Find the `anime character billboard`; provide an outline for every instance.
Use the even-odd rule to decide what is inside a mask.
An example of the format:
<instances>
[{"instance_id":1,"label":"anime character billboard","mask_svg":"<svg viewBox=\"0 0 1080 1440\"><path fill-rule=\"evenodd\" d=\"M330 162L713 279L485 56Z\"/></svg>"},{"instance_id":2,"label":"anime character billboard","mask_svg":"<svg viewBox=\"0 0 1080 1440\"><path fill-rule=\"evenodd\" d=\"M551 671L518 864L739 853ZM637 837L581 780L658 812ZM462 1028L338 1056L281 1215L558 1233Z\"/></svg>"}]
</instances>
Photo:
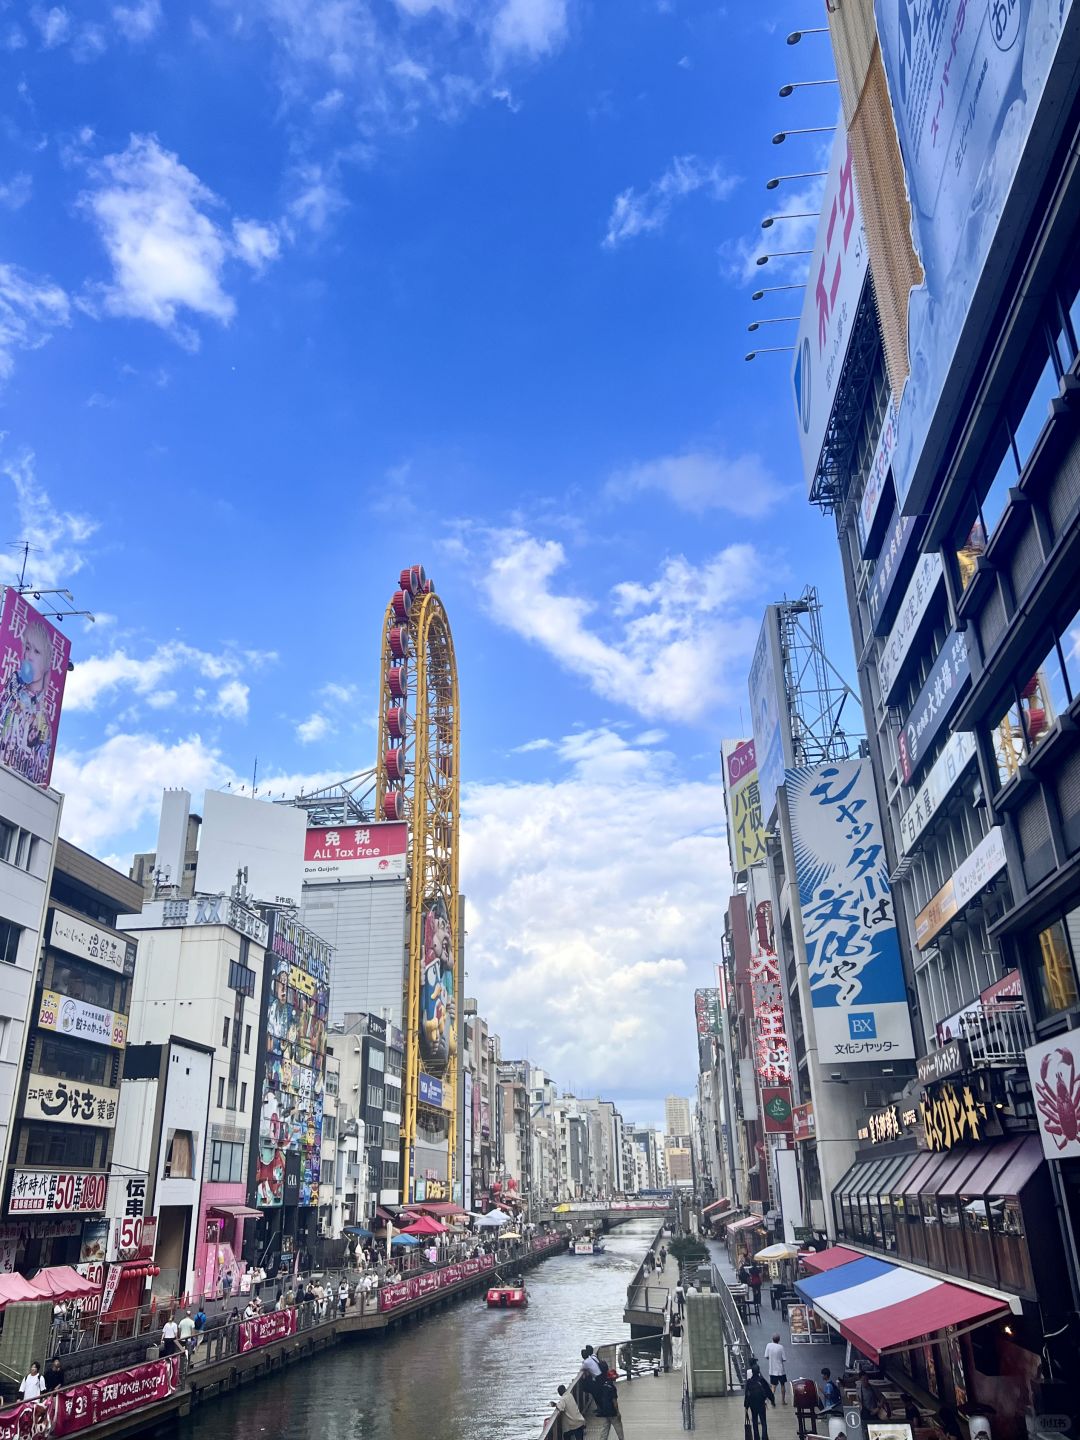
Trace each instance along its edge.
<instances>
[{"instance_id":1,"label":"anime character billboard","mask_svg":"<svg viewBox=\"0 0 1080 1440\"><path fill-rule=\"evenodd\" d=\"M0 761L30 782L44 787L50 783L58 727L71 650L69 639L47 621L13 587L4 588L0 616Z\"/></svg>"},{"instance_id":2,"label":"anime character billboard","mask_svg":"<svg viewBox=\"0 0 1080 1440\"><path fill-rule=\"evenodd\" d=\"M424 910L423 946L420 1006L420 1052L427 1066L446 1066L456 1047L456 1007L453 939L445 901L437 895Z\"/></svg>"},{"instance_id":3,"label":"anime character billboard","mask_svg":"<svg viewBox=\"0 0 1080 1440\"><path fill-rule=\"evenodd\" d=\"M316 1207L319 1202L327 1020L329 1003L329 945L293 919L274 914L267 960L264 1067L259 1132L259 1154L256 1172L256 1204L261 1207L277 1207L285 1203L287 1156L298 1156L300 1180L298 1198L290 1195L287 1202Z\"/></svg>"}]
</instances>

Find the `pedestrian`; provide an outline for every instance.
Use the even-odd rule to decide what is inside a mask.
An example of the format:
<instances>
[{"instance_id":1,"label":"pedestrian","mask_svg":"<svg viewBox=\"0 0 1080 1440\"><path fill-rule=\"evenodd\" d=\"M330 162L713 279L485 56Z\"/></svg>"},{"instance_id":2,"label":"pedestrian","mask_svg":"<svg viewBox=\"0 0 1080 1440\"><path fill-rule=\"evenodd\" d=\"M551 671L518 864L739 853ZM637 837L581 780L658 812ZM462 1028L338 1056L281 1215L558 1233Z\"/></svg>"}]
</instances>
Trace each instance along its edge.
<instances>
[{"instance_id":1,"label":"pedestrian","mask_svg":"<svg viewBox=\"0 0 1080 1440\"><path fill-rule=\"evenodd\" d=\"M858 1399L862 1423L864 1427L879 1418L880 1414L881 1404L877 1395L870 1383L868 1374L863 1372L860 1377L858 1387Z\"/></svg>"},{"instance_id":2,"label":"pedestrian","mask_svg":"<svg viewBox=\"0 0 1080 1440\"><path fill-rule=\"evenodd\" d=\"M751 1266L749 1273L749 1282L755 1305L760 1307L761 1291L763 1276L760 1268L756 1262Z\"/></svg>"},{"instance_id":3,"label":"pedestrian","mask_svg":"<svg viewBox=\"0 0 1080 1440\"><path fill-rule=\"evenodd\" d=\"M226 1269L222 1276L222 1301L227 1304L231 1295L233 1284L233 1276L231 1271Z\"/></svg>"},{"instance_id":4,"label":"pedestrian","mask_svg":"<svg viewBox=\"0 0 1080 1440\"><path fill-rule=\"evenodd\" d=\"M599 1440L607 1440L613 1429L619 1440L625 1440L616 1384L618 1374L613 1370L607 1370L602 1374L597 1391L597 1413L604 1421L604 1427L600 1434Z\"/></svg>"},{"instance_id":5,"label":"pedestrian","mask_svg":"<svg viewBox=\"0 0 1080 1440\"><path fill-rule=\"evenodd\" d=\"M562 1417L561 1435L563 1440L585 1440L585 1420L572 1394L565 1385L560 1385L557 1392L559 1398L551 1403L555 1409Z\"/></svg>"},{"instance_id":6,"label":"pedestrian","mask_svg":"<svg viewBox=\"0 0 1080 1440\"><path fill-rule=\"evenodd\" d=\"M768 1432L766 1407L770 1402L775 1409L775 1397L770 1387L761 1374L756 1359L752 1364L744 1386L744 1404L747 1420L752 1428L753 1440L768 1440Z\"/></svg>"},{"instance_id":7,"label":"pedestrian","mask_svg":"<svg viewBox=\"0 0 1080 1440\"><path fill-rule=\"evenodd\" d=\"M207 1322L207 1315L201 1303L194 1317L195 1330L200 1333L206 1330Z\"/></svg>"},{"instance_id":8,"label":"pedestrian","mask_svg":"<svg viewBox=\"0 0 1080 1440\"><path fill-rule=\"evenodd\" d=\"M788 1382L786 1372L786 1354L777 1332L765 1347L764 1351L769 1380L774 1392L779 1389L782 1404L787 1406L786 1391Z\"/></svg>"},{"instance_id":9,"label":"pedestrian","mask_svg":"<svg viewBox=\"0 0 1080 1440\"><path fill-rule=\"evenodd\" d=\"M342 1278L338 1288L338 1299L339 1315L344 1316L348 1302L349 1288L346 1279Z\"/></svg>"},{"instance_id":10,"label":"pedestrian","mask_svg":"<svg viewBox=\"0 0 1080 1440\"><path fill-rule=\"evenodd\" d=\"M65 1382L65 1378L59 1355L55 1355L45 1373L45 1382L46 1390L50 1391L62 1387Z\"/></svg>"},{"instance_id":11,"label":"pedestrian","mask_svg":"<svg viewBox=\"0 0 1080 1440\"><path fill-rule=\"evenodd\" d=\"M248 1322L254 1320L258 1314L257 1301L253 1296L248 1302L243 1313L243 1319Z\"/></svg>"},{"instance_id":12,"label":"pedestrian","mask_svg":"<svg viewBox=\"0 0 1080 1440\"><path fill-rule=\"evenodd\" d=\"M744 1259L738 1267L737 1276L739 1283L748 1287L750 1283L750 1271Z\"/></svg>"},{"instance_id":13,"label":"pedestrian","mask_svg":"<svg viewBox=\"0 0 1080 1440\"><path fill-rule=\"evenodd\" d=\"M179 1333L179 1327L171 1313L162 1329L162 1336L161 1352L165 1357L178 1353L179 1349L178 1337Z\"/></svg>"},{"instance_id":14,"label":"pedestrian","mask_svg":"<svg viewBox=\"0 0 1080 1440\"><path fill-rule=\"evenodd\" d=\"M187 1349L189 1353L193 1353L195 1346L195 1322L189 1310L184 1315L178 1325L178 1338L182 1346Z\"/></svg>"},{"instance_id":15,"label":"pedestrian","mask_svg":"<svg viewBox=\"0 0 1080 1440\"><path fill-rule=\"evenodd\" d=\"M663 1244L660 1251L661 1270L666 1272L667 1249Z\"/></svg>"},{"instance_id":16,"label":"pedestrian","mask_svg":"<svg viewBox=\"0 0 1080 1440\"><path fill-rule=\"evenodd\" d=\"M585 1389L596 1405L598 1404L598 1390L601 1380L602 1368L594 1353L592 1345L588 1345L581 1350L582 1360L582 1378Z\"/></svg>"},{"instance_id":17,"label":"pedestrian","mask_svg":"<svg viewBox=\"0 0 1080 1440\"><path fill-rule=\"evenodd\" d=\"M309 1297L305 1291L302 1279L297 1284L294 1300L295 1305L300 1308Z\"/></svg>"},{"instance_id":18,"label":"pedestrian","mask_svg":"<svg viewBox=\"0 0 1080 1440\"><path fill-rule=\"evenodd\" d=\"M680 1316L682 1315L685 1303L685 1291L680 1279L675 1288L675 1297L677 1309Z\"/></svg>"},{"instance_id":19,"label":"pedestrian","mask_svg":"<svg viewBox=\"0 0 1080 1440\"><path fill-rule=\"evenodd\" d=\"M672 1362L675 1367L679 1367L682 1362L682 1321L677 1313L670 1318L669 1331L672 1343Z\"/></svg>"},{"instance_id":20,"label":"pedestrian","mask_svg":"<svg viewBox=\"0 0 1080 1440\"><path fill-rule=\"evenodd\" d=\"M822 1413L834 1413L840 1410L842 1403L841 1391L836 1381L832 1379L830 1369L826 1367L821 1370L821 1384L819 1388Z\"/></svg>"}]
</instances>

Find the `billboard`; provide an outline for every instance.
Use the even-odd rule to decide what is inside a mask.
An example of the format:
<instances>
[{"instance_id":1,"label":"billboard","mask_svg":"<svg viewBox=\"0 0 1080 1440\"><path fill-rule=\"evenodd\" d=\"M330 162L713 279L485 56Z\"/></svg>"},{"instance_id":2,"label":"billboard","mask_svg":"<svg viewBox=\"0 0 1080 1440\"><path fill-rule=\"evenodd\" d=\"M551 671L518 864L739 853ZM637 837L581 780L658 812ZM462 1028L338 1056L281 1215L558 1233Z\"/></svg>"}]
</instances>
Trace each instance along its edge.
<instances>
[{"instance_id":1,"label":"billboard","mask_svg":"<svg viewBox=\"0 0 1080 1440\"><path fill-rule=\"evenodd\" d=\"M0 761L29 782L46 787L50 782L71 646L67 637L39 614L15 588L5 586L0 611Z\"/></svg>"},{"instance_id":2,"label":"billboard","mask_svg":"<svg viewBox=\"0 0 1080 1440\"><path fill-rule=\"evenodd\" d=\"M804 472L808 491L812 491L868 267L867 244L858 205L846 127L841 114L836 131L822 202L820 220L810 263L791 376Z\"/></svg>"},{"instance_id":3,"label":"billboard","mask_svg":"<svg viewBox=\"0 0 1080 1440\"><path fill-rule=\"evenodd\" d=\"M13 1172L8 1210L12 1213L57 1213L78 1214L104 1211L109 1177L105 1172L77 1172L18 1169Z\"/></svg>"},{"instance_id":4,"label":"billboard","mask_svg":"<svg viewBox=\"0 0 1080 1440\"><path fill-rule=\"evenodd\" d=\"M418 1098L420 1103L439 1109L443 1108L444 1098L442 1081L420 1071L418 1078Z\"/></svg>"},{"instance_id":5,"label":"billboard","mask_svg":"<svg viewBox=\"0 0 1080 1440\"><path fill-rule=\"evenodd\" d=\"M950 735L936 761L919 785L914 798L901 816L899 823L902 853L909 854L920 836L947 798L976 752L975 736L972 732L958 731Z\"/></svg>"},{"instance_id":6,"label":"billboard","mask_svg":"<svg viewBox=\"0 0 1080 1440\"><path fill-rule=\"evenodd\" d=\"M954 873L918 915L915 920L915 942L920 951L925 950L941 930L1006 866L1007 860L1002 830L996 826L991 828L971 853L957 867Z\"/></svg>"},{"instance_id":7,"label":"billboard","mask_svg":"<svg viewBox=\"0 0 1080 1440\"><path fill-rule=\"evenodd\" d=\"M406 874L406 857L408 845L408 824L403 822L379 822L360 826L316 827L306 830L303 877L304 884L332 883L341 880L363 880L402 877Z\"/></svg>"},{"instance_id":8,"label":"billboard","mask_svg":"<svg viewBox=\"0 0 1080 1440\"><path fill-rule=\"evenodd\" d=\"M794 764L783 659L780 642L779 608L770 604L766 609L751 665L748 686L763 822L767 825L774 808L777 790L784 782L785 770Z\"/></svg>"},{"instance_id":9,"label":"billboard","mask_svg":"<svg viewBox=\"0 0 1080 1440\"><path fill-rule=\"evenodd\" d=\"M908 348L911 374L918 382L907 386L900 405L893 474L900 501L908 492L949 373L958 358L973 364L975 348L959 350L962 331L1032 132L1033 123L1072 8L1071 0L1013 0L977 5L955 0L915 6L911 0L875 0L874 11L912 209L912 238L926 275L923 284L911 292L908 313ZM1013 205L1017 213L1031 198L1018 192ZM928 488L921 483L916 507L924 509ZM1003 245L1001 264L1011 259L1010 245Z\"/></svg>"},{"instance_id":10,"label":"billboard","mask_svg":"<svg viewBox=\"0 0 1080 1440\"><path fill-rule=\"evenodd\" d=\"M786 1026L779 961L775 949L771 901L763 900L755 905L751 935L751 954L749 970L754 1027L755 1067L761 1085L783 1085L791 1080L791 1058Z\"/></svg>"},{"instance_id":11,"label":"billboard","mask_svg":"<svg viewBox=\"0 0 1080 1440\"><path fill-rule=\"evenodd\" d=\"M49 945L125 976L133 975L137 944L128 937L98 925L92 924L59 908L52 910Z\"/></svg>"},{"instance_id":12,"label":"billboard","mask_svg":"<svg viewBox=\"0 0 1080 1440\"><path fill-rule=\"evenodd\" d=\"M915 1058L907 996L879 812L869 760L854 758L787 772L787 793L815 1033L822 1063L851 1063L882 1057Z\"/></svg>"},{"instance_id":13,"label":"billboard","mask_svg":"<svg viewBox=\"0 0 1080 1440\"><path fill-rule=\"evenodd\" d=\"M318 1206L323 1118L326 1040L329 1003L330 946L293 918L272 912L264 981L264 1048L255 1203L264 1208L296 1203L302 1206Z\"/></svg>"},{"instance_id":14,"label":"billboard","mask_svg":"<svg viewBox=\"0 0 1080 1440\"><path fill-rule=\"evenodd\" d=\"M892 600L898 576L901 572L909 549L921 535L924 527L920 521L894 510L886 528L874 566L866 597L873 631L875 635L885 634L890 622Z\"/></svg>"},{"instance_id":15,"label":"billboard","mask_svg":"<svg viewBox=\"0 0 1080 1440\"><path fill-rule=\"evenodd\" d=\"M37 1073L30 1073L23 1111L24 1118L67 1124L98 1126L110 1128L115 1127L120 1093L117 1089L84 1082L76 1082Z\"/></svg>"},{"instance_id":16,"label":"billboard","mask_svg":"<svg viewBox=\"0 0 1080 1440\"><path fill-rule=\"evenodd\" d=\"M890 472L896 440L896 412L891 393L859 505L856 511L856 522L863 559L872 559L875 552L875 524Z\"/></svg>"},{"instance_id":17,"label":"billboard","mask_svg":"<svg viewBox=\"0 0 1080 1440\"><path fill-rule=\"evenodd\" d=\"M878 668L882 703L887 706L892 700L893 694L916 635L944 576L944 565L939 551L931 551L920 556L878 661Z\"/></svg>"},{"instance_id":18,"label":"billboard","mask_svg":"<svg viewBox=\"0 0 1080 1440\"><path fill-rule=\"evenodd\" d=\"M126 1045L128 1017L49 990L43 990L38 1015L38 1027L111 1047L123 1049Z\"/></svg>"},{"instance_id":19,"label":"billboard","mask_svg":"<svg viewBox=\"0 0 1080 1440\"><path fill-rule=\"evenodd\" d=\"M791 1133L793 1128L791 1094L790 1086L779 1086L771 1087L763 1086L761 1092L764 1129L767 1134Z\"/></svg>"},{"instance_id":20,"label":"billboard","mask_svg":"<svg viewBox=\"0 0 1080 1440\"><path fill-rule=\"evenodd\" d=\"M246 796L210 790L205 792L196 876L196 890L214 895L230 894L236 884L238 870L247 870L247 894L254 900L269 903L296 903L300 900L306 827L306 813L291 805L279 805Z\"/></svg>"},{"instance_id":21,"label":"billboard","mask_svg":"<svg viewBox=\"0 0 1080 1440\"><path fill-rule=\"evenodd\" d=\"M970 675L970 663L964 633L954 629L947 637L898 738L899 762L904 784L910 784L924 762L941 730L955 709L962 688Z\"/></svg>"},{"instance_id":22,"label":"billboard","mask_svg":"<svg viewBox=\"0 0 1080 1440\"><path fill-rule=\"evenodd\" d=\"M715 988L697 988L695 992L695 1016L698 1035L704 1037L721 1035L720 1017L720 999L719 990Z\"/></svg>"},{"instance_id":23,"label":"billboard","mask_svg":"<svg viewBox=\"0 0 1080 1440\"><path fill-rule=\"evenodd\" d=\"M1080 1157L1080 1033L1074 1030L1034 1046L1025 1052L1025 1056L1044 1155L1051 1160Z\"/></svg>"},{"instance_id":24,"label":"billboard","mask_svg":"<svg viewBox=\"0 0 1080 1440\"><path fill-rule=\"evenodd\" d=\"M742 740L726 740L721 743L725 790L727 797L729 835L729 852L733 870L736 874L765 860L764 828L754 739Z\"/></svg>"},{"instance_id":25,"label":"billboard","mask_svg":"<svg viewBox=\"0 0 1080 1440\"><path fill-rule=\"evenodd\" d=\"M436 896L426 905L423 916L423 948L420 1005L420 1053L425 1062L440 1066L447 1064L456 1045L454 950L451 928L446 905L441 896Z\"/></svg>"}]
</instances>

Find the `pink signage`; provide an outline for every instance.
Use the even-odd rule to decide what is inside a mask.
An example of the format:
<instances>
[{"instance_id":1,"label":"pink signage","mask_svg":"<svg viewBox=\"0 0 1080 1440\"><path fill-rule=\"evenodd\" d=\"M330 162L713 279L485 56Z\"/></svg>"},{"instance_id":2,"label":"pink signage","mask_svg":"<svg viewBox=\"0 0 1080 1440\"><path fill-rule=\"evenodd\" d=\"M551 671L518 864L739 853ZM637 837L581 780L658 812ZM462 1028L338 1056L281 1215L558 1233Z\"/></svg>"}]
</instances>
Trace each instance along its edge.
<instances>
[{"instance_id":1,"label":"pink signage","mask_svg":"<svg viewBox=\"0 0 1080 1440\"><path fill-rule=\"evenodd\" d=\"M239 1327L239 1352L245 1353L296 1333L296 1309L291 1307L281 1311L273 1311L255 1317L249 1321L241 1321Z\"/></svg>"},{"instance_id":2,"label":"pink signage","mask_svg":"<svg viewBox=\"0 0 1080 1440\"><path fill-rule=\"evenodd\" d=\"M71 650L69 638L43 618L14 588L5 588L0 615L0 761L25 779L40 786L48 786L51 776L59 721Z\"/></svg>"}]
</instances>

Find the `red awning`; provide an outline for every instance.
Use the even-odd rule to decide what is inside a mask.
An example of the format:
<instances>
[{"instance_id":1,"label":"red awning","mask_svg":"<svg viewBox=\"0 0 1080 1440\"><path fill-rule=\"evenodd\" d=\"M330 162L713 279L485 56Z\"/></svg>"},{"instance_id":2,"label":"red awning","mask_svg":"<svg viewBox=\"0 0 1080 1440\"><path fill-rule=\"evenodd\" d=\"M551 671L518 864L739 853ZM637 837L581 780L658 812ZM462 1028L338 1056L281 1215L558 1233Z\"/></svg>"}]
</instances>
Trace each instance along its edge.
<instances>
[{"instance_id":1,"label":"red awning","mask_svg":"<svg viewBox=\"0 0 1080 1440\"><path fill-rule=\"evenodd\" d=\"M758 1227L764 1229L765 1225L764 1220L755 1214L730 1223L727 1227L729 1233L745 1230Z\"/></svg>"},{"instance_id":2,"label":"red awning","mask_svg":"<svg viewBox=\"0 0 1080 1440\"><path fill-rule=\"evenodd\" d=\"M0 1274L0 1309L10 1303L29 1301L39 1301L43 1298L29 1281L18 1273Z\"/></svg>"},{"instance_id":3,"label":"red awning","mask_svg":"<svg viewBox=\"0 0 1080 1440\"><path fill-rule=\"evenodd\" d=\"M855 1260L862 1258L858 1252L842 1246L833 1246L822 1251L801 1253L800 1257L805 1269L813 1273L822 1273Z\"/></svg>"},{"instance_id":4,"label":"red awning","mask_svg":"<svg viewBox=\"0 0 1080 1440\"><path fill-rule=\"evenodd\" d=\"M466 1213L460 1205L446 1201L434 1201L432 1202L417 1202L404 1207L404 1212L418 1212L430 1214L436 1216L462 1216Z\"/></svg>"},{"instance_id":5,"label":"red awning","mask_svg":"<svg viewBox=\"0 0 1080 1440\"><path fill-rule=\"evenodd\" d=\"M1010 1313L1008 1305L982 1293L957 1285L942 1283L923 1293L876 1310L852 1317L840 1325L841 1333L866 1355L876 1360L890 1350L901 1349L911 1342L949 1327L971 1327Z\"/></svg>"},{"instance_id":6,"label":"red awning","mask_svg":"<svg viewBox=\"0 0 1080 1440\"><path fill-rule=\"evenodd\" d=\"M402 1229L400 1233L415 1236L434 1236L446 1233L446 1227L432 1216L422 1215L411 1223Z\"/></svg>"},{"instance_id":7,"label":"red awning","mask_svg":"<svg viewBox=\"0 0 1080 1440\"><path fill-rule=\"evenodd\" d=\"M723 1197L702 1208L702 1215L707 1214L711 1211L718 1209L725 1209L730 1208L730 1201L727 1197Z\"/></svg>"},{"instance_id":8,"label":"red awning","mask_svg":"<svg viewBox=\"0 0 1080 1440\"><path fill-rule=\"evenodd\" d=\"M259 1218L262 1212L258 1209L244 1205L214 1204L209 1207L212 1214L235 1219Z\"/></svg>"},{"instance_id":9,"label":"red awning","mask_svg":"<svg viewBox=\"0 0 1080 1440\"><path fill-rule=\"evenodd\" d=\"M30 1283L34 1293L32 1299L51 1299L57 1301L80 1299L99 1293L101 1287L82 1276L71 1266L57 1266L44 1269L38 1272Z\"/></svg>"}]
</instances>

